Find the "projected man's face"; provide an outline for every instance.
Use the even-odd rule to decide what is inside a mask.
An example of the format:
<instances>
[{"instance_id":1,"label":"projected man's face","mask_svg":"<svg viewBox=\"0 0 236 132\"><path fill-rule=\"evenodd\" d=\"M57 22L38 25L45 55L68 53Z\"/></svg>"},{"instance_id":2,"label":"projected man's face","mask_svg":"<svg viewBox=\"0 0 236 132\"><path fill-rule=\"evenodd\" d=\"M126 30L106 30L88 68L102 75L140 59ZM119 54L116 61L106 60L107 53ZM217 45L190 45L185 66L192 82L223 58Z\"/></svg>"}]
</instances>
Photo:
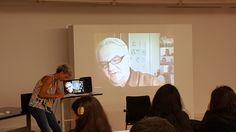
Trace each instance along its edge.
<instances>
[{"instance_id":1,"label":"projected man's face","mask_svg":"<svg viewBox=\"0 0 236 132\"><path fill-rule=\"evenodd\" d=\"M70 82L66 82L65 87L66 85L66 90L70 93L74 92L73 91L73 84Z\"/></svg>"},{"instance_id":2,"label":"projected man's face","mask_svg":"<svg viewBox=\"0 0 236 132\"><path fill-rule=\"evenodd\" d=\"M124 50L128 50L123 47L115 44L110 43L110 44L105 45L99 49L98 55L99 61L103 70L103 71L108 79L116 86L119 86L123 87L126 83L129 78L130 72L130 58L128 54L128 51L124 51Z\"/></svg>"}]
</instances>

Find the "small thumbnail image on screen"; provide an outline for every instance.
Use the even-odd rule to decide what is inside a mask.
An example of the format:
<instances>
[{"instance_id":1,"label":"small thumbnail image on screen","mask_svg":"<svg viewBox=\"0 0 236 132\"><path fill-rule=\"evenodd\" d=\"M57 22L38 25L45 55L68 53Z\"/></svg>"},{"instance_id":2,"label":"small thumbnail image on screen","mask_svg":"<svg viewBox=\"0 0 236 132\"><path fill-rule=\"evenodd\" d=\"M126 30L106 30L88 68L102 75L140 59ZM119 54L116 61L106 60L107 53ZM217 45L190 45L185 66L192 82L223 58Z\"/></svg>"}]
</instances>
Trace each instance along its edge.
<instances>
[{"instance_id":1,"label":"small thumbnail image on screen","mask_svg":"<svg viewBox=\"0 0 236 132\"><path fill-rule=\"evenodd\" d=\"M83 86L83 82L78 80L72 80L74 81L69 81L65 83L66 92L71 93L79 93L84 92Z\"/></svg>"}]
</instances>

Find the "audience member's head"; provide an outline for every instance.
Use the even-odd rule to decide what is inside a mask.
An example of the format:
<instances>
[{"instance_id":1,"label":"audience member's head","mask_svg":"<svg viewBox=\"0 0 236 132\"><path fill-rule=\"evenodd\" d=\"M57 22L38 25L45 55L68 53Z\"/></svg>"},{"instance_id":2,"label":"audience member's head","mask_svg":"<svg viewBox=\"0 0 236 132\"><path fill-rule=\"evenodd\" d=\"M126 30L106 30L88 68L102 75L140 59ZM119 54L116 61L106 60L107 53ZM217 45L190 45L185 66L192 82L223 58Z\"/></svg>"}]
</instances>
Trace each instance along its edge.
<instances>
[{"instance_id":1,"label":"audience member's head","mask_svg":"<svg viewBox=\"0 0 236 132\"><path fill-rule=\"evenodd\" d=\"M165 119L157 117L147 117L149 118L145 118L138 122L133 126L132 127L130 131L131 132L176 132L175 129L176 128L172 125Z\"/></svg>"},{"instance_id":2,"label":"audience member's head","mask_svg":"<svg viewBox=\"0 0 236 132\"><path fill-rule=\"evenodd\" d=\"M176 87L170 84L166 84L164 85L158 89L156 93L152 102L151 111L151 113L157 114L161 116L163 114L174 113L182 110L182 106L181 99L180 95Z\"/></svg>"},{"instance_id":3,"label":"audience member's head","mask_svg":"<svg viewBox=\"0 0 236 132\"><path fill-rule=\"evenodd\" d=\"M236 113L236 95L232 88L231 88L227 86L222 86L218 87L212 92L211 97L209 110L214 112L225 113Z\"/></svg>"},{"instance_id":4,"label":"audience member's head","mask_svg":"<svg viewBox=\"0 0 236 132\"><path fill-rule=\"evenodd\" d=\"M170 84L165 84L157 90L157 91L152 102L151 110L150 111L149 116L158 116L166 119L174 126L175 126L177 132L192 132L192 130L189 118L187 114L182 110L182 106L181 99L180 95L176 87Z\"/></svg>"},{"instance_id":5,"label":"audience member's head","mask_svg":"<svg viewBox=\"0 0 236 132\"><path fill-rule=\"evenodd\" d=\"M106 115L101 105L98 100L94 97L90 96L86 96L78 99L72 104L72 108L77 116L75 132L111 132L111 128Z\"/></svg>"}]
</instances>

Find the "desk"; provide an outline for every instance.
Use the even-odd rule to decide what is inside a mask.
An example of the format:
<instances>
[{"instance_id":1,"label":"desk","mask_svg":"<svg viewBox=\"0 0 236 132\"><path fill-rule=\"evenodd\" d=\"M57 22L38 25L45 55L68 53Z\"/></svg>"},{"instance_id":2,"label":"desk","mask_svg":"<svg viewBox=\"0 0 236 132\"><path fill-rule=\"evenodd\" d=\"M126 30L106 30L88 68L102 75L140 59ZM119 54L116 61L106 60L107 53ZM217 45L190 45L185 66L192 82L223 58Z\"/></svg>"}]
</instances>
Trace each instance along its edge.
<instances>
[{"instance_id":1,"label":"desk","mask_svg":"<svg viewBox=\"0 0 236 132\"><path fill-rule=\"evenodd\" d=\"M1 107L0 110L0 120L2 120L16 117L24 115L26 115L26 126L21 128L15 129L14 132L15 130L22 131L31 131L31 118L30 114L22 113L22 112L21 108L17 107Z\"/></svg>"},{"instance_id":2,"label":"desk","mask_svg":"<svg viewBox=\"0 0 236 132\"><path fill-rule=\"evenodd\" d=\"M103 94L101 93L92 92L90 93L76 94L70 95L66 95L62 98L61 98L60 102L61 112L61 126L62 132L65 132L65 121L73 121L73 119L65 120L65 115L64 111L65 113L64 106L64 102L66 99L77 98L85 96L98 96Z\"/></svg>"},{"instance_id":3,"label":"desk","mask_svg":"<svg viewBox=\"0 0 236 132\"><path fill-rule=\"evenodd\" d=\"M0 120L2 120L15 117L23 115L26 115L21 112L21 108L15 107L3 107L1 108L0 109Z\"/></svg>"}]
</instances>

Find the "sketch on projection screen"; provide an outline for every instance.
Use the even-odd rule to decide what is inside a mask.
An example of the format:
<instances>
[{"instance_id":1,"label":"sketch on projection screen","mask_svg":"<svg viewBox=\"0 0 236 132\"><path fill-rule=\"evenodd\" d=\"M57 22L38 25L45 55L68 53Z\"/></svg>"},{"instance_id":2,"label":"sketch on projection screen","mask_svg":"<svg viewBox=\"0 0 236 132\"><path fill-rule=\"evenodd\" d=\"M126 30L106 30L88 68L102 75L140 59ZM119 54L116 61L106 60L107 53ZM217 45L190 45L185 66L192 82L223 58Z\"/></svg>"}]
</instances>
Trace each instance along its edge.
<instances>
[{"instance_id":1,"label":"sketch on projection screen","mask_svg":"<svg viewBox=\"0 0 236 132\"><path fill-rule=\"evenodd\" d=\"M105 77L113 86L120 87L125 87L154 86L160 86L164 84L169 83L174 84L174 38L163 36L159 33L97 33L95 35L96 55L96 59L100 68L99 68L102 72Z\"/></svg>"}]
</instances>

